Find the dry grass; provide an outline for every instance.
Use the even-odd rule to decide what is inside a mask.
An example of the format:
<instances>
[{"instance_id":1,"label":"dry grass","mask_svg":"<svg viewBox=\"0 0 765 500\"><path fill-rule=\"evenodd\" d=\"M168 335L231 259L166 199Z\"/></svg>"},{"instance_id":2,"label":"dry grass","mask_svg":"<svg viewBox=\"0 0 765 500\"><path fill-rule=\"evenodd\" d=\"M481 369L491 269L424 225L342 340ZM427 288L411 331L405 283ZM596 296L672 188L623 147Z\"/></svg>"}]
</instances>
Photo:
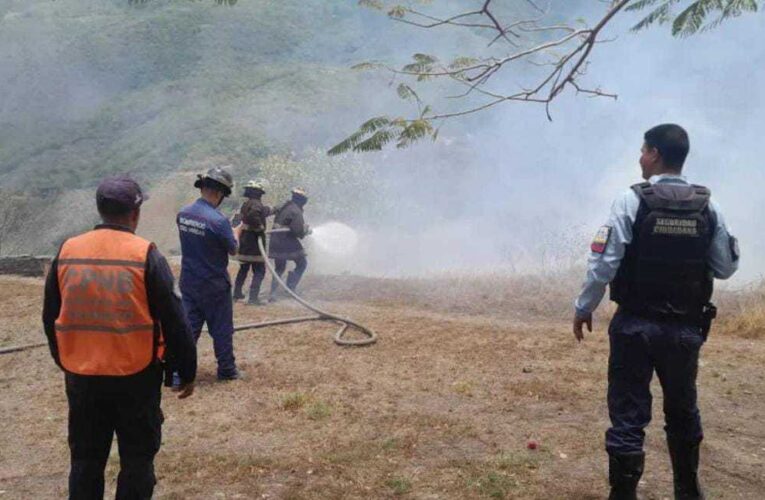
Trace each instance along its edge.
<instances>
[{"instance_id":1,"label":"dry grass","mask_svg":"<svg viewBox=\"0 0 765 500\"><path fill-rule=\"evenodd\" d=\"M156 461L159 480L157 499L264 498L276 499L377 498L568 498L585 499L604 498L607 474L602 440L607 421L604 398L608 347L602 318L582 345L575 345L569 331L570 297L579 285L557 288L546 280L503 279L497 275L491 279L372 280L350 277L308 277L304 295L320 300L322 306L351 316L379 331L380 343L367 349L342 349L331 343L332 325L304 324L236 334L236 356L247 377L241 381L217 383L209 338L201 339L198 390L191 399L181 402L166 392L163 406L166 416L163 447ZM759 498L764 490L765 440L760 417L765 411L765 347L749 337L759 326L750 317L751 329L730 326L737 316L727 314L737 304L757 304L757 296L719 296L723 317L704 350L700 378L700 400L706 429L702 475L713 498ZM55 498L65 496L67 467L66 405L61 376L44 349L0 357L0 411L5 423L0 432L0 498ZM0 343L7 345L40 339L40 281L0 277ZM640 490L645 499L668 498L671 485L661 427L661 396L656 388L655 423L649 430L647 470ZM285 301L262 309L236 305L236 320L249 322L301 314L298 308ZM106 474L112 495L118 466L115 449ZM528 439L539 441L538 450L526 449ZM542 297L534 310L534 292Z\"/></svg>"},{"instance_id":2,"label":"dry grass","mask_svg":"<svg viewBox=\"0 0 765 500\"><path fill-rule=\"evenodd\" d=\"M399 279L352 276L307 276L305 286L307 297L331 301L352 301L360 299L365 303L383 307L416 307L438 312L458 313L510 318L532 318L565 319L571 314L572 302L572 291L578 290L584 272L578 269L570 269L550 273L514 276L500 273L488 273L477 275L446 275L430 278L413 278Z\"/></svg>"},{"instance_id":3,"label":"dry grass","mask_svg":"<svg viewBox=\"0 0 765 500\"><path fill-rule=\"evenodd\" d=\"M765 283L757 283L736 291L726 291L717 295L718 306L721 312L719 319L715 329L725 334L734 335L749 339L760 339L765 338Z\"/></svg>"}]
</instances>

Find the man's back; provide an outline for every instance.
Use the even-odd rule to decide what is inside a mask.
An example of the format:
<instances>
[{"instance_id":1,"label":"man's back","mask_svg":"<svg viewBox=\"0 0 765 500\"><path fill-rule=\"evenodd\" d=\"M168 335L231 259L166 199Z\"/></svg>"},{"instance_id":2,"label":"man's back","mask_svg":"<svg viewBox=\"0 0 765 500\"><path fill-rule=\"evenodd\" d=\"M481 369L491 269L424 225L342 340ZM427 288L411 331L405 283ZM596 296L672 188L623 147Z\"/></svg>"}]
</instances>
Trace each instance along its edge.
<instances>
[{"instance_id":1,"label":"man's back","mask_svg":"<svg viewBox=\"0 0 765 500\"><path fill-rule=\"evenodd\" d=\"M266 228L266 219L271 213L270 207L264 205L260 199L248 199L242 206L241 211L242 223L246 225L245 230L248 230L258 232L264 232Z\"/></svg>"},{"instance_id":2,"label":"man's back","mask_svg":"<svg viewBox=\"0 0 765 500\"><path fill-rule=\"evenodd\" d=\"M61 298L61 307L55 326L61 365L70 372L85 375L133 375L149 366L159 343L158 328L149 308L146 284L147 259L151 243L129 232L108 228L101 228L67 240L62 246L57 261L57 269Z\"/></svg>"},{"instance_id":3,"label":"man's back","mask_svg":"<svg viewBox=\"0 0 765 500\"><path fill-rule=\"evenodd\" d=\"M696 324L700 321L704 310L711 298L713 286L713 277L706 262L715 230L716 216L709 206L710 192L707 188L682 182L645 182L631 187L641 200L632 229L632 241L628 245L616 276L610 286L612 300L633 312L651 318L682 320Z\"/></svg>"},{"instance_id":4,"label":"man's back","mask_svg":"<svg viewBox=\"0 0 765 500\"><path fill-rule=\"evenodd\" d=\"M160 447L162 434L161 387L163 362L177 369L180 381L180 399L193 394L197 365L195 344L179 297L174 293L174 278L166 260L149 241L135 235L145 195L138 184L127 176L115 176L103 179L96 192L96 204L103 223L90 232L68 239L52 262L46 280L42 318L52 357L66 372L65 382L68 405L68 440L70 452L69 498L103 498L105 486L104 473L115 433L119 447L120 471L117 480L116 498L151 498L155 486L154 457Z\"/></svg>"},{"instance_id":5,"label":"man's back","mask_svg":"<svg viewBox=\"0 0 765 500\"><path fill-rule=\"evenodd\" d=\"M181 287L186 293L196 288L202 283L208 291L221 291L231 286L228 271L228 257L231 252L236 250L237 244L228 220L207 201L200 199L194 203L183 208L178 214L177 221L180 237L182 256Z\"/></svg>"},{"instance_id":6,"label":"man's back","mask_svg":"<svg viewBox=\"0 0 765 500\"><path fill-rule=\"evenodd\" d=\"M641 203L641 199L634 189L628 189L614 201L608 221L600 230L604 232L605 240L601 247L597 237L594 242L588 264L587 278L575 305L578 314L583 317L595 310L600 302L607 286L614 280L625 256L628 247L633 241L633 231ZM714 201L710 200L708 210L716 223L712 231L712 239L707 256L707 264L717 279L727 279L738 269L738 257L733 251L735 239L730 236L722 214ZM665 175L653 176L649 182L654 185L667 184L689 186L689 182L679 175Z\"/></svg>"},{"instance_id":7,"label":"man's back","mask_svg":"<svg viewBox=\"0 0 765 500\"><path fill-rule=\"evenodd\" d=\"M655 372L663 390L665 429L673 469L675 498L704 499L698 479L699 444L703 436L696 386L700 351L717 311L711 300L714 278L727 279L737 270L739 257L736 240L728 231L722 215L710 198L710 192L706 187L689 184L681 173L691 146L687 132L677 124L661 124L645 132L639 161L642 177L646 182L635 185L614 201L608 221L598 231L592 243L586 279L575 305L573 332L578 342L584 339L583 325L592 332L594 311L600 302L607 286L611 286L611 298L620 305L609 324L608 408L611 426L606 433L606 447L609 457L610 498L634 499L645 464L644 439L652 414L651 382Z\"/></svg>"}]
</instances>

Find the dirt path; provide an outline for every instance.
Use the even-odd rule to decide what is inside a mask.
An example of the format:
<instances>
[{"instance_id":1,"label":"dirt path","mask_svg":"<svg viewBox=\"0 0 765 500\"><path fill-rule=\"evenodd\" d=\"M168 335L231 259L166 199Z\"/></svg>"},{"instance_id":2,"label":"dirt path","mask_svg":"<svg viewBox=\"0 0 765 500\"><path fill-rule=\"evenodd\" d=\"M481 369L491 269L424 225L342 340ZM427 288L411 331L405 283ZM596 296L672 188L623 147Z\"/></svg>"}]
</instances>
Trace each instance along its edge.
<instances>
[{"instance_id":1,"label":"dirt path","mask_svg":"<svg viewBox=\"0 0 765 500\"><path fill-rule=\"evenodd\" d=\"M159 483L156 498L457 498L605 498L606 466L602 435L607 426L605 402L607 343L601 327L578 346L572 340L567 323L438 312L415 304L399 307L337 299L323 305L368 324L380 333L381 341L371 348L343 349L331 343L332 325L305 324L236 334L236 353L247 378L242 381L217 384L209 339L202 339L198 393L184 403L165 392L164 445L156 460ZM765 491L765 382L763 342L716 334L704 348L700 379L702 412L707 436L703 446L703 476L710 498L762 498ZM5 424L0 428L0 498L60 498L65 494L68 459L66 444L66 407L62 379L45 349L0 357L0 410ZM42 288L40 281L0 278L0 346L41 339L39 319ZM647 470L640 488L644 498L670 498L669 466L661 428L661 396L655 391L654 424L649 428ZM288 303L262 308L236 307L238 322L301 314ZM116 449L108 467L108 485L113 489L117 470ZM528 439L539 440L540 450L526 450Z\"/></svg>"}]
</instances>

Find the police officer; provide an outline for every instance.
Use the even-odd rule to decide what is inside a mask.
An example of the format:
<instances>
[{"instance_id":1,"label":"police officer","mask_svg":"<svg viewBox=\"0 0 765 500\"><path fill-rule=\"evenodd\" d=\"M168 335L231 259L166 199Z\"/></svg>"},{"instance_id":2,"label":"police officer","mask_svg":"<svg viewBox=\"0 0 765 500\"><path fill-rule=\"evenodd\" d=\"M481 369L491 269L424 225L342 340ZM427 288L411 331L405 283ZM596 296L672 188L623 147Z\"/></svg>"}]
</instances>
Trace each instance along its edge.
<instances>
[{"instance_id":1,"label":"police officer","mask_svg":"<svg viewBox=\"0 0 765 500\"><path fill-rule=\"evenodd\" d=\"M261 285L266 271L264 259L258 245L258 241L262 242L265 249L266 243L266 218L272 214L272 208L263 204L261 199L265 192L264 182L250 181L244 186L244 195L247 199L243 204L240 210L241 226L239 226L241 233L239 251L236 258L241 262L235 281L234 300L244 299L243 287L246 280L249 269L253 270L253 276L250 288L248 304L253 305L260 304L258 297Z\"/></svg>"},{"instance_id":2,"label":"police officer","mask_svg":"<svg viewBox=\"0 0 765 500\"><path fill-rule=\"evenodd\" d=\"M43 321L53 359L64 371L69 410L69 442L71 458L68 496L72 499L102 499L104 492L104 472L115 431L118 441L121 468L117 481L117 499L145 499L151 497L155 483L153 460L160 447L162 416L160 408L162 369L162 359L172 359L181 379L180 399L192 395L196 370L196 349L179 297L174 294L173 276L166 261L153 244L134 234L140 217L140 207L145 197L139 185L127 177L118 176L105 179L97 189L97 207L103 221L94 230L67 240L52 263L45 286Z\"/></svg>"},{"instance_id":3,"label":"police officer","mask_svg":"<svg viewBox=\"0 0 765 500\"><path fill-rule=\"evenodd\" d=\"M645 132L640 161L644 182L633 186L614 202L607 224L600 228L592 244L586 281L575 303L574 335L580 342L583 338L583 324L592 331L592 315L609 284L611 299L619 305L609 327L610 349L608 380L608 403L611 427L606 434L606 448L609 455L609 477L612 499L634 499L644 463L644 430L651 418L650 383L654 370L660 380L664 395L665 430L673 469L675 499L704 498L698 480L699 446L703 436L697 400L696 381L699 353L715 313L711 300L714 278L727 279L738 269L738 247L735 238L729 233L720 210L710 199L710 191L705 187L689 184L680 173L690 148L686 130L675 124L662 124Z\"/></svg>"},{"instance_id":4,"label":"police officer","mask_svg":"<svg viewBox=\"0 0 765 500\"><path fill-rule=\"evenodd\" d=\"M300 240L311 233L311 229L304 221L303 211L308 199L306 191L301 188L294 188L290 200L277 209L269 249L269 257L275 260L275 271L281 277L286 269L287 260L295 261L295 269L288 274L286 283L289 288L294 291L307 267L306 253ZM273 280L271 284L270 301L276 300L277 281Z\"/></svg>"},{"instance_id":5,"label":"police officer","mask_svg":"<svg viewBox=\"0 0 765 500\"><path fill-rule=\"evenodd\" d=\"M230 277L228 271L229 256L237 253L238 244L229 221L218 209L223 200L232 193L233 183L232 175L223 168L211 168L206 174L200 174L193 186L200 189L200 198L180 211L177 217L181 245L182 259L180 285L185 309L194 335L197 340L205 323L212 338L217 364L217 376L219 380L231 380L239 378L233 348L233 308Z\"/></svg>"}]
</instances>

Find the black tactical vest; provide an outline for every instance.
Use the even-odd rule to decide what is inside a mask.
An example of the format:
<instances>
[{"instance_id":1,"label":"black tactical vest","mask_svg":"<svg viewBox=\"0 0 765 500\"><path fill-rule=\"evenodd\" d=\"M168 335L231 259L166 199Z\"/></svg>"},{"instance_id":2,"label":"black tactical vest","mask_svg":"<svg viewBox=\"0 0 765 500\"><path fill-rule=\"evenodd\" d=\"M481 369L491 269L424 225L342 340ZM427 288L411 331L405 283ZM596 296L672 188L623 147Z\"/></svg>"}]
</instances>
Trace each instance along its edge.
<instances>
[{"instance_id":1,"label":"black tactical vest","mask_svg":"<svg viewBox=\"0 0 765 500\"><path fill-rule=\"evenodd\" d=\"M611 299L631 313L653 319L682 321L695 323L701 319L704 307L711 299L713 288L713 273L706 262L716 223L715 218L709 208L710 191L703 186L665 183L642 183L631 186L641 199L633 230L632 242L627 246L625 255L615 279L610 285Z\"/></svg>"}]
</instances>

